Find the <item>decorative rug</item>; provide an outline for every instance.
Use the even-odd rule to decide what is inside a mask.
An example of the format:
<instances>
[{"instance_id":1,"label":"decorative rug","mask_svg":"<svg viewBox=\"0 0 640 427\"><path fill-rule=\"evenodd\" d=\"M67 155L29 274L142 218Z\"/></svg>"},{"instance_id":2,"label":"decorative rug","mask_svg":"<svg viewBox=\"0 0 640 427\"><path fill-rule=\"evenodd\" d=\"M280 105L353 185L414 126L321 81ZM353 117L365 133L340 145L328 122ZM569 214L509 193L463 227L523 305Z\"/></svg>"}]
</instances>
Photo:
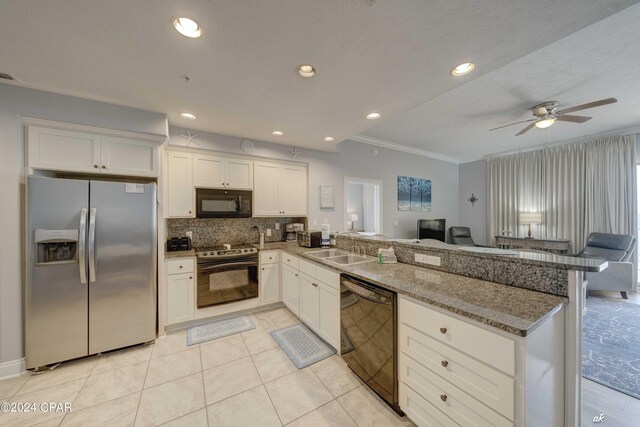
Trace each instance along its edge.
<instances>
[{"instance_id":1,"label":"decorative rug","mask_svg":"<svg viewBox=\"0 0 640 427\"><path fill-rule=\"evenodd\" d=\"M299 324L270 332L272 337L297 368L301 369L333 355L335 351L319 337L304 325Z\"/></svg>"},{"instance_id":2,"label":"decorative rug","mask_svg":"<svg viewBox=\"0 0 640 427\"><path fill-rule=\"evenodd\" d=\"M250 316L245 315L241 316L235 317L220 320L196 326L190 327L187 330L187 345L192 345L224 337L256 328L254 323Z\"/></svg>"},{"instance_id":3,"label":"decorative rug","mask_svg":"<svg viewBox=\"0 0 640 427\"><path fill-rule=\"evenodd\" d=\"M621 299L604 298L591 296L587 300L587 312L583 319L583 377L633 397L640 399L640 305L625 302Z\"/></svg>"}]
</instances>

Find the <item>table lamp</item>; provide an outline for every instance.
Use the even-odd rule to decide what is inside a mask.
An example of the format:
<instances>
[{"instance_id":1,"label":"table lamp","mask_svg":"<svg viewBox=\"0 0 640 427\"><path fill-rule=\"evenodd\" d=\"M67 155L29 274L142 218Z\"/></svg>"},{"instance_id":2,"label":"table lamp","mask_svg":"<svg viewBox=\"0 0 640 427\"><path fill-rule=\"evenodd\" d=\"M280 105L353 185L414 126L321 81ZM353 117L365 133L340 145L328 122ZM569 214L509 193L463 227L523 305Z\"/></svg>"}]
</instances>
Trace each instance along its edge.
<instances>
[{"instance_id":1,"label":"table lamp","mask_svg":"<svg viewBox=\"0 0 640 427\"><path fill-rule=\"evenodd\" d=\"M348 221L352 222L351 223L351 230L355 229L354 228L354 222L357 222L359 219L357 214L355 213L349 213L348 216Z\"/></svg>"},{"instance_id":2,"label":"table lamp","mask_svg":"<svg viewBox=\"0 0 640 427\"><path fill-rule=\"evenodd\" d=\"M524 225L528 225L528 238L532 238L532 231L531 224L542 224L542 212L519 212L519 223Z\"/></svg>"}]
</instances>

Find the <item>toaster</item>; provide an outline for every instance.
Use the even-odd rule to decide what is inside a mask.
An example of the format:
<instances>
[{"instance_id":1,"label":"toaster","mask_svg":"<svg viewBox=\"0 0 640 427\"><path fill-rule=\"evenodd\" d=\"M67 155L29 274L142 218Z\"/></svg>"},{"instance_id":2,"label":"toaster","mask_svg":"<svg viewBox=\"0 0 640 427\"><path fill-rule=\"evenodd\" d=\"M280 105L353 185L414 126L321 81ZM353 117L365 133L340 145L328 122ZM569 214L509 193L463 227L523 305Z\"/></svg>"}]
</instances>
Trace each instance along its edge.
<instances>
[{"instance_id":1,"label":"toaster","mask_svg":"<svg viewBox=\"0 0 640 427\"><path fill-rule=\"evenodd\" d=\"M167 252L182 251L191 250L191 238L187 237L174 237L167 240L167 249L166 247Z\"/></svg>"},{"instance_id":2,"label":"toaster","mask_svg":"<svg viewBox=\"0 0 640 427\"><path fill-rule=\"evenodd\" d=\"M321 231L317 230L310 230L306 231L297 231L297 242L299 246L312 248L321 246Z\"/></svg>"}]
</instances>

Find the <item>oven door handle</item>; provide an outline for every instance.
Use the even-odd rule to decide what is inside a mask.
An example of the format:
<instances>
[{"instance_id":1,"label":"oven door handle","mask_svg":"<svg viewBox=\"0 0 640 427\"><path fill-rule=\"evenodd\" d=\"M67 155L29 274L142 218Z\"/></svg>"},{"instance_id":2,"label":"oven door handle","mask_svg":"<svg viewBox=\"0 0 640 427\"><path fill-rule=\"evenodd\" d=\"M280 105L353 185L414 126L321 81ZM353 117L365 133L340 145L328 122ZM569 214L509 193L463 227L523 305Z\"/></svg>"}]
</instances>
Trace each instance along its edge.
<instances>
[{"instance_id":1,"label":"oven door handle","mask_svg":"<svg viewBox=\"0 0 640 427\"><path fill-rule=\"evenodd\" d=\"M257 262L249 261L239 262L226 263L211 265L207 265L201 262L198 263L198 269L201 271L210 271L228 267L245 266L251 267L253 266L257 267L258 266Z\"/></svg>"},{"instance_id":2,"label":"oven door handle","mask_svg":"<svg viewBox=\"0 0 640 427\"><path fill-rule=\"evenodd\" d=\"M391 305L392 301L388 298L384 296L378 294L350 281L342 279L341 284L354 294L366 300L374 302L378 304Z\"/></svg>"}]
</instances>

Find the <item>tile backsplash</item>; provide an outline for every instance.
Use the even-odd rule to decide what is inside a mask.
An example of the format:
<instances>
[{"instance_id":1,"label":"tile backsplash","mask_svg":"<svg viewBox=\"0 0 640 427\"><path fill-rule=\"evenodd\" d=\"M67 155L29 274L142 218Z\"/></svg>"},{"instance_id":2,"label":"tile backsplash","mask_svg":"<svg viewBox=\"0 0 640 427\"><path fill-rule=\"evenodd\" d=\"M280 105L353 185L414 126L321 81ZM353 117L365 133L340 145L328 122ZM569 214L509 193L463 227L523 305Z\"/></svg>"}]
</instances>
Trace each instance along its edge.
<instances>
[{"instance_id":1,"label":"tile backsplash","mask_svg":"<svg viewBox=\"0 0 640 427\"><path fill-rule=\"evenodd\" d=\"M195 249L226 244L259 243L259 232L265 233L265 242L272 242L285 241L285 225L289 223L304 223L306 228L307 218L293 217L257 217L253 218L199 218L167 219L167 238L185 236L187 231L193 232L192 247ZM266 235L268 227L272 232L271 236ZM275 223L279 223L279 230L275 229ZM258 226L259 231L252 228Z\"/></svg>"}]
</instances>

